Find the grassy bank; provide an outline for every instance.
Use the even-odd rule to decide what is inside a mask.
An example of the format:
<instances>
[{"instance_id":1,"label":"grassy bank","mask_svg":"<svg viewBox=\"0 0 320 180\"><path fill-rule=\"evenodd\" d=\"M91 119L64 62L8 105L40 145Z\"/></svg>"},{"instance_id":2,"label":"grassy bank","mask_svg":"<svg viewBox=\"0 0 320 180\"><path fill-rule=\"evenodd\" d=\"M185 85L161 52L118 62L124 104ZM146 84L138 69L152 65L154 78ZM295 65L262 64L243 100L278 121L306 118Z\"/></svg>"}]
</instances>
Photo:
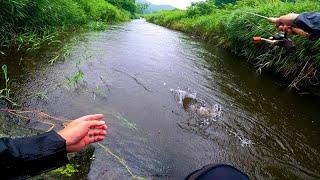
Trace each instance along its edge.
<instances>
[{"instance_id":1,"label":"grassy bank","mask_svg":"<svg viewBox=\"0 0 320 180\"><path fill-rule=\"evenodd\" d=\"M130 16L130 13L123 9L117 7L104 0L36 0L38 1L30 0L5 0L0 2L0 53L3 55L6 49L11 48L21 49L22 47L27 48L35 48L45 41L53 41L59 32L63 31L67 31L71 29L77 29L81 27L86 27L96 29L100 29L110 23L128 20Z\"/></svg>"},{"instance_id":2,"label":"grassy bank","mask_svg":"<svg viewBox=\"0 0 320 180\"><path fill-rule=\"evenodd\" d=\"M244 12L253 12L272 17L283 15L292 12L300 13L307 11L320 11L320 2L313 0L298 0L295 2L283 2L279 0L240 0L233 4L229 4L222 7L216 7L211 1L202 3L195 4L186 10L163 11L146 16L147 21L163 26L195 35L207 40L212 44L227 48L236 54L247 58L249 62L255 65L259 71L266 69L271 70L291 81L290 87L309 87L319 84L320 56L320 40L313 42L296 36L292 38L298 48L292 52L287 52L286 49L265 44L256 44L252 43L252 36L261 36L268 37L273 35L277 32L273 25L268 23L264 19L250 15Z\"/></svg>"}]
</instances>

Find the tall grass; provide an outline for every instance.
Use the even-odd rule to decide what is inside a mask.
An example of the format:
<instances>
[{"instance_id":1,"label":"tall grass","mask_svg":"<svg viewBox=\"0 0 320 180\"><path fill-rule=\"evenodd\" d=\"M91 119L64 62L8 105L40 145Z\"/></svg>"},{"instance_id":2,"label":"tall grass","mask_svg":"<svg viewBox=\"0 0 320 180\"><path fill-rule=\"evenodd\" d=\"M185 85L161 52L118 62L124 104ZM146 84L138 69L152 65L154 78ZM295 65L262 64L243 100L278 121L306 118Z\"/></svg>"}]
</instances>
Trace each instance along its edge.
<instances>
[{"instance_id":1,"label":"tall grass","mask_svg":"<svg viewBox=\"0 0 320 180\"><path fill-rule=\"evenodd\" d=\"M129 13L110 4L104 0L28 0L0 0L0 51L3 52L5 48L15 46L19 48L23 46L30 47L34 47L43 40L47 40L48 35L62 29L78 28L86 24L97 21L105 23L112 23L129 19Z\"/></svg>"},{"instance_id":2,"label":"tall grass","mask_svg":"<svg viewBox=\"0 0 320 180\"><path fill-rule=\"evenodd\" d=\"M296 36L292 38L298 48L295 51L289 52L284 49L279 47L275 47L265 44L253 44L251 40L253 36L262 36L269 37L277 32L274 25L270 24L261 18L252 16L244 12L252 12L261 14L270 17L280 16L292 12L299 13L309 11L320 11L320 3L316 0L298 0L295 2L283 2L279 0L239 0L235 5L229 4L222 8L218 8L214 6L210 6L211 10L210 14L205 14L201 11L197 11L203 14L197 14L193 12L191 8L185 11L180 10L168 11L164 11L145 16L148 21L153 23L196 35L207 40L212 44L220 46L229 49L236 54L246 57L251 62L260 70L267 69L273 70L291 81L290 87L305 87L319 84L320 56L320 40L313 42Z\"/></svg>"}]
</instances>

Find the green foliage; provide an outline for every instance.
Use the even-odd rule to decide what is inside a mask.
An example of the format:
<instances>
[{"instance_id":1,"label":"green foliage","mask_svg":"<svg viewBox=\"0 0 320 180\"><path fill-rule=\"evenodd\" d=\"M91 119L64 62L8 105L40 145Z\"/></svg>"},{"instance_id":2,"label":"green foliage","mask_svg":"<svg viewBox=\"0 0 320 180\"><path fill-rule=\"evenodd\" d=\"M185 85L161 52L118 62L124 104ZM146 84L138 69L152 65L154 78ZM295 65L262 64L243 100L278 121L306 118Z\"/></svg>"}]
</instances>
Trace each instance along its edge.
<instances>
[{"instance_id":1,"label":"green foliage","mask_svg":"<svg viewBox=\"0 0 320 180\"><path fill-rule=\"evenodd\" d=\"M119 21L124 21L128 19L128 14L127 14L123 11L120 10L114 6L108 3L104 0L78 0L78 2L82 8L89 17L88 19L92 21L107 22L111 23Z\"/></svg>"},{"instance_id":2,"label":"green foliage","mask_svg":"<svg viewBox=\"0 0 320 180\"><path fill-rule=\"evenodd\" d=\"M228 49L237 54L245 57L260 70L267 68L274 70L282 76L292 81L290 87L309 86L319 83L320 58L319 54L320 46L320 40L313 42L297 36L291 37L298 48L292 52L287 52L283 48L271 46L267 44L256 44L252 43L252 36L258 36L269 37L277 32L273 24L269 23L264 19L250 15L244 12L252 12L271 17L280 16L292 12L298 13L311 11L320 10L320 2L312 0L296 0L296 2L284 2L280 0L240 0L234 5L230 4L220 8L213 8L210 14L196 10L196 13L192 13L195 7L191 6L188 10L184 11L178 10L157 12L146 16L148 21L157 24L196 35L212 43ZM206 3L212 4L213 2L207 1Z\"/></svg>"},{"instance_id":3,"label":"green foliage","mask_svg":"<svg viewBox=\"0 0 320 180\"><path fill-rule=\"evenodd\" d=\"M212 11L213 11L215 7L212 3L202 2L198 2L196 3L192 3L192 5L187 9L186 13L188 17L193 17L197 16L206 15L212 13Z\"/></svg>"},{"instance_id":4,"label":"green foliage","mask_svg":"<svg viewBox=\"0 0 320 180\"><path fill-rule=\"evenodd\" d=\"M43 41L50 41L52 38L51 34L59 29L63 29L78 28L93 21L111 23L128 20L129 18L129 13L112 5L104 0L27 0L2 0L0 3L0 47L16 46L19 50L22 46L24 47L34 49L38 48ZM93 26L95 29L97 26Z\"/></svg>"},{"instance_id":5,"label":"green foliage","mask_svg":"<svg viewBox=\"0 0 320 180\"><path fill-rule=\"evenodd\" d=\"M232 4L236 3L237 0L212 0L215 2L213 2L216 6L221 7L227 4L232 3Z\"/></svg>"},{"instance_id":6,"label":"green foliage","mask_svg":"<svg viewBox=\"0 0 320 180\"><path fill-rule=\"evenodd\" d=\"M71 76L66 78L67 80L68 85L72 87L75 87L77 84L78 83L81 81L83 81L85 77L85 74L80 70L79 69L76 73Z\"/></svg>"},{"instance_id":7,"label":"green foliage","mask_svg":"<svg viewBox=\"0 0 320 180\"><path fill-rule=\"evenodd\" d=\"M88 28L95 31L99 31L106 30L108 26L105 22L97 21L93 21L87 24L87 26Z\"/></svg>"},{"instance_id":8,"label":"green foliage","mask_svg":"<svg viewBox=\"0 0 320 180\"><path fill-rule=\"evenodd\" d=\"M69 177L71 177L73 174L78 172L77 165L71 164L67 164L66 166L59 168L55 170L51 171L51 173L56 174L63 175Z\"/></svg>"},{"instance_id":9,"label":"green foliage","mask_svg":"<svg viewBox=\"0 0 320 180\"><path fill-rule=\"evenodd\" d=\"M135 12L136 14L136 5L135 0L107 0L109 3L121 9L123 9L129 12L133 15Z\"/></svg>"},{"instance_id":10,"label":"green foliage","mask_svg":"<svg viewBox=\"0 0 320 180\"><path fill-rule=\"evenodd\" d=\"M144 14L147 9L149 8L150 4L148 3L137 3L136 6L136 13L140 14Z\"/></svg>"}]
</instances>

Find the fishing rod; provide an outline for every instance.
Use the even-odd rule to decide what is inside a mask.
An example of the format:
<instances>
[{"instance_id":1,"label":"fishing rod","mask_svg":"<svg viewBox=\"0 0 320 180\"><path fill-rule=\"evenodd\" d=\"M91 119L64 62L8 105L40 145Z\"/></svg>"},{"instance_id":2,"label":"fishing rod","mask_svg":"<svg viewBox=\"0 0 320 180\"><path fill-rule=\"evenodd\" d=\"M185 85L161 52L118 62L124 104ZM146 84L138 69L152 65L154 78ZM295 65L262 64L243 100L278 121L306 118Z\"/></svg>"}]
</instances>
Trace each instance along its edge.
<instances>
[{"instance_id":1,"label":"fishing rod","mask_svg":"<svg viewBox=\"0 0 320 180\"><path fill-rule=\"evenodd\" d=\"M257 37L253 37L253 41L258 43L259 42L266 42L270 44L288 48L289 49L291 49L295 47L294 43L293 42L289 37L288 39L288 33L284 32L280 32L282 33L277 33L277 34L271 37L267 38ZM308 38L310 37L310 34L299 28L294 27L290 27L291 30L295 33L303 37ZM269 17L254 13L250 12L245 12L245 13L258 17L265 19L272 23L276 23L277 22L277 18Z\"/></svg>"},{"instance_id":2,"label":"fishing rod","mask_svg":"<svg viewBox=\"0 0 320 180\"><path fill-rule=\"evenodd\" d=\"M299 28L294 27L290 27L291 30L297 34L303 37L308 38L310 37L310 34ZM255 13L249 12L245 12L245 13L258 17L265 19L272 23L276 23L277 19L278 18L269 17L265 16Z\"/></svg>"}]
</instances>

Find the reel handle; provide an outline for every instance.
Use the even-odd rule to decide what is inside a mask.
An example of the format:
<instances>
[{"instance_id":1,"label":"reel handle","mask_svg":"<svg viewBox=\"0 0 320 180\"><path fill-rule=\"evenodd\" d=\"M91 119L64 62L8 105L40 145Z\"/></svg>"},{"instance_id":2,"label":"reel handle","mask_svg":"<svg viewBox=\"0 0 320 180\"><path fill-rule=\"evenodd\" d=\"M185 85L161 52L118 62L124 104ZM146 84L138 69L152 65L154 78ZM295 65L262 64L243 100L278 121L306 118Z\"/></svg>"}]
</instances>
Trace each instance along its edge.
<instances>
[{"instance_id":1,"label":"reel handle","mask_svg":"<svg viewBox=\"0 0 320 180\"><path fill-rule=\"evenodd\" d=\"M297 34L305 38L309 39L310 35L310 34L299 28L291 27L292 31Z\"/></svg>"},{"instance_id":2,"label":"reel handle","mask_svg":"<svg viewBox=\"0 0 320 180\"><path fill-rule=\"evenodd\" d=\"M303 37L309 39L310 35L310 34L302 29L295 27L290 26L291 30L298 35ZM276 23L278 19L279 18L275 18L272 17L268 18L268 21L272 23Z\"/></svg>"},{"instance_id":3,"label":"reel handle","mask_svg":"<svg viewBox=\"0 0 320 180\"><path fill-rule=\"evenodd\" d=\"M261 42L262 40L262 38L260 37L253 37L253 41L256 42Z\"/></svg>"}]
</instances>

